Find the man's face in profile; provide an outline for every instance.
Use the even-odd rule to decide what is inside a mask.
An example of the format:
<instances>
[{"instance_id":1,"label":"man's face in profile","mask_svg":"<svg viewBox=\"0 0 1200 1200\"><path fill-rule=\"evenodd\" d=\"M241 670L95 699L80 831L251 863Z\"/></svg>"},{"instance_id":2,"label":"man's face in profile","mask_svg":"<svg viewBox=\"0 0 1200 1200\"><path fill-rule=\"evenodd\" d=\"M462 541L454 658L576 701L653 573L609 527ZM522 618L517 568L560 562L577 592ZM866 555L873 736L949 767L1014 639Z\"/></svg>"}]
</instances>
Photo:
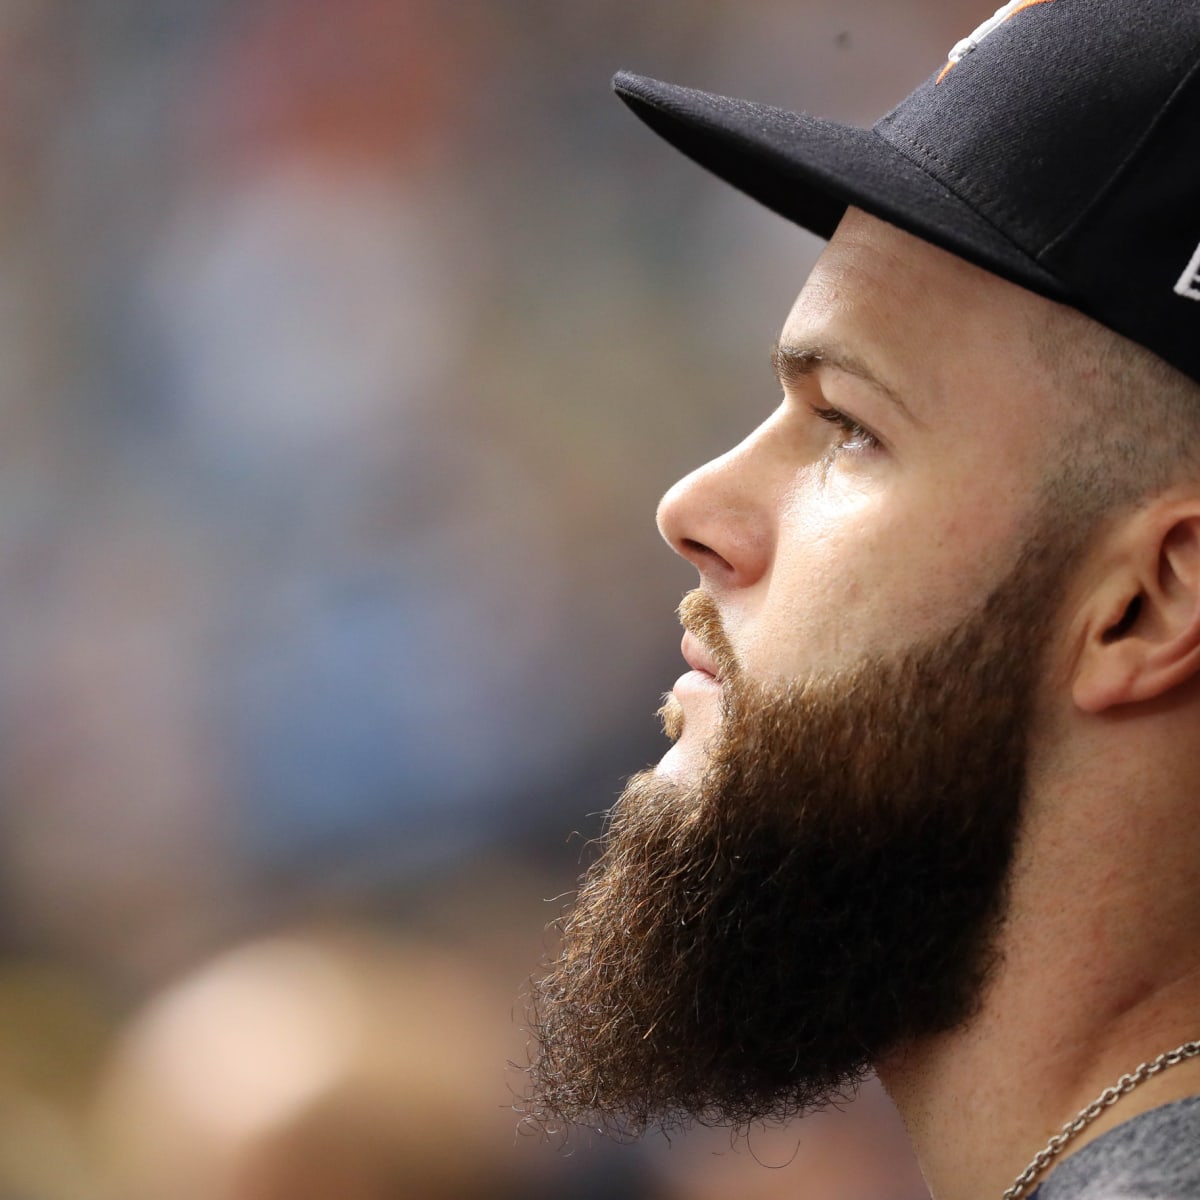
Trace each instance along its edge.
<instances>
[{"instance_id":1,"label":"man's face in profile","mask_svg":"<svg viewBox=\"0 0 1200 1200\"><path fill-rule=\"evenodd\" d=\"M699 569L702 586L681 607L690 665L663 710L674 744L657 768L633 779L614 811L603 851L564 926L564 953L535 996L541 1057L532 1069L532 1112L541 1119L600 1120L626 1129L693 1116L736 1123L816 1109L855 1084L871 1066L914 1039L957 1026L971 1014L989 977L1017 833L1034 718L1060 594L1086 531L1052 512L1048 425L1056 409L1026 352L1040 299L854 211L839 230L788 319L775 357L785 395L779 408L742 445L672 488L659 511L664 537Z\"/></svg>"}]
</instances>

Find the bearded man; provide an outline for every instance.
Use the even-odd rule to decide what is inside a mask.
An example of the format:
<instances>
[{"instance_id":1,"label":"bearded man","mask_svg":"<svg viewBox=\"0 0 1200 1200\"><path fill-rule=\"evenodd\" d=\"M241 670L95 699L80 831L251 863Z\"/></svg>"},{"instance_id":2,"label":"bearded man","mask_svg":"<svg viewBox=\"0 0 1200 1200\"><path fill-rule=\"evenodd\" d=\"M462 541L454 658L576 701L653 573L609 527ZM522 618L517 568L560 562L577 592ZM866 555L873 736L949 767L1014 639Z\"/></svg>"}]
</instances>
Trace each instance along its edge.
<instances>
[{"instance_id":1,"label":"bearded man","mask_svg":"<svg viewBox=\"0 0 1200 1200\"><path fill-rule=\"evenodd\" d=\"M935 1200L1200 1197L1200 273L1200 5L1194 0L1014 0L955 47L931 80L868 132L621 73L615 89L640 118L694 160L783 215L831 240L786 321L774 355L783 395L779 408L739 446L675 485L658 510L663 537L700 572L680 611L688 666L662 710L672 749L626 788L563 930L563 952L537 990L529 1110L538 1121L584 1121L636 1132L654 1123L780 1120L830 1105L876 1071L901 1111Z\"/></svg>"}]
</instances>

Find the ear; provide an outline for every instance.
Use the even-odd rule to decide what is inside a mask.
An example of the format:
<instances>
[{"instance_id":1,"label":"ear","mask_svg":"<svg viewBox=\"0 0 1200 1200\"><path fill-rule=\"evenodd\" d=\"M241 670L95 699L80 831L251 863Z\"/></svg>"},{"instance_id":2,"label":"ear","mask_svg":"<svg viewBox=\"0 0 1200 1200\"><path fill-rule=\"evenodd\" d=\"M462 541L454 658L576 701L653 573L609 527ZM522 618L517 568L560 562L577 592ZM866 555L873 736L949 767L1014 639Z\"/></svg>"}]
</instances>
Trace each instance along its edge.
<instances>
[{"instance_id":1,"label":"ear","mask_svg":"<svg viewBox=\"0 0 1200 1200\"><path fill-rule=\"evenodd\" d=\"M1077 708L1094 715L1118 705L1136 703L1160 697L1200 674L1200 496L1170 505L1153 505L1134 514L1115 535L1107 565L1088 593L1084 614L1084 638L1076 664L1072 693Z\"/></svg>"}]
</instances>

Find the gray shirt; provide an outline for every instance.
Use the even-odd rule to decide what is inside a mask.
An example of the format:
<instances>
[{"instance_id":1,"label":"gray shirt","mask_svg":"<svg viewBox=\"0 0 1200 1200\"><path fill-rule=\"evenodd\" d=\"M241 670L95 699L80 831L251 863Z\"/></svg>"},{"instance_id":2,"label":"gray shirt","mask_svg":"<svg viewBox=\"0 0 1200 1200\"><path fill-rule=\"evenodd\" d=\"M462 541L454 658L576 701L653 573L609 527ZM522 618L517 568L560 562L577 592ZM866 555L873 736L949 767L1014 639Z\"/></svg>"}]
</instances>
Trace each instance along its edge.
<instances>
[{"instance_id":1,"label":"gray shirt","mask_svg":"<svg viewBox=\"0 0 1200 1200\"><path fill-rule=\"evenodd\" d=\"M1061 1163L1031 1196L1029 1200L1200 1200L1200 1095L1147 1111L1114 1128Z\"/></svg>"}]
</instances>

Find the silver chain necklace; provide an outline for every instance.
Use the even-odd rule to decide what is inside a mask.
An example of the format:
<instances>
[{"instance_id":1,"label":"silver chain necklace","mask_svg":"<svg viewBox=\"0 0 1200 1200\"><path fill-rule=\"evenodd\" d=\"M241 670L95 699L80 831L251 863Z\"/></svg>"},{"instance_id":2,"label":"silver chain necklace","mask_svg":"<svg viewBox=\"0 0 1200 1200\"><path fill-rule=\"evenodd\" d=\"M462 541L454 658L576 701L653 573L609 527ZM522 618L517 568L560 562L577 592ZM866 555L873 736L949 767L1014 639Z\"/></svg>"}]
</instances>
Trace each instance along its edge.
<instances>
[{"instance_id":1,"label":"silver chain necklace","mask_svg":"<svg viewBox=\"0 0 1200 1200\"><path fill-rule=\"evenodd\" d=\"M1105 1090L1061 1129L1034 1158L1003 1195L1003 1200L1018 1200L1032 1181L1054 1160L1067 1144L1111 1106L1146 1080L1173 1066L1200 1055L1200 1041L1189 1041L1172 1050L1165 1052L1151 1061L1142 1063L1132 1071L1121 1076L1116 1083Z\"/></svg>"}]
</instances>

